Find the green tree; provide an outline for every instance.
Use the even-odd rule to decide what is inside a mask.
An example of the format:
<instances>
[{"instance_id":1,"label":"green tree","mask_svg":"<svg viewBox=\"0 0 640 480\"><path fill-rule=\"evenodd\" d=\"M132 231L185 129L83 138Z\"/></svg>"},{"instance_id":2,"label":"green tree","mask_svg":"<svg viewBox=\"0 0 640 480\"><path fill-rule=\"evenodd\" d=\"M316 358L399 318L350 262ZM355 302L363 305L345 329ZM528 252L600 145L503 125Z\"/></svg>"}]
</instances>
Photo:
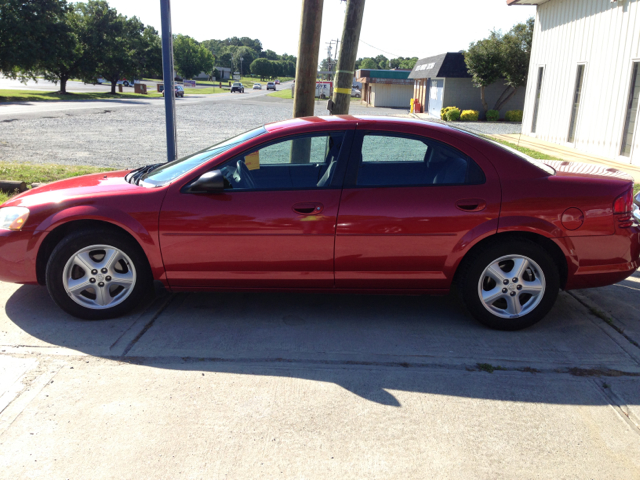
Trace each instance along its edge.
<instances>
[{"instance_id":1,"label":"green tree","mask_svg":"<svg viewBox=\"0 0 640 480\"><path fill-rule=\"evenodd\" d=\"M137 77L162 78L162 52L161 39L156 29L151 26L147 26L144 30L142 36L138 38L138 44L135 49L134 58L138 72Z\"/></svg>"},{"instance_id":2,"label":"green tree","mask_svg":"<svg viewBox=\"0 0 640 480\"><path fill-rule=\"evenodd\" d=\"M272 64L268 59L264 58L256 58L250 65L250 69L251 73L255 75L259 75L261 80L263 80L267 77L272 76Z\"/></svg>"},{"instance_id":3,"label":"green tree","mask_svg":"<svg viewBox=\"0 0 640 480\"><path fill-rule=\"evenodd\" d=\"M485 113L489 110L485 94L485 88L499 80L503 79L507 86L495 103L494 110L500 110L516 93L518 89L526 84L531 51L534 23L534 19L530 18L526 23L515 25L507 34L503 35L497 31L492 31L488 38L471 44L465 55L465 61L469 72L472 76L474 84L480 88L482 102Z\"/></svg>"},{"instance_id":4,"label":"green tree","mask_svg":"<svg viewBox=\"0 0 640 480\"><path fill-rule=\"evenodd\" d=\"M375 57L375 61L378 66L377 68L384 69L388 69L389 67L389 60L383 55L379 55Z\"/></svg>"},{"instance_id":5,"label":"green tree","mask_svg":"<svg viewBox=\"0 0 640 480\"><path fill-rule=\"evenodd\" d=\"M378 69L378 65L374 58L366 58L364 59L363 59L359 67L361 69L369 69L367 70L374 69Z\"/></svg>"},{"instance_id":6,"label":"green tree","mask_svg":"<svg viewBox=\"0 0 640 480\"><path fill-rule=\"evenodd\" d=\"M35 78L35 68L41 60L56 52L57 47L47 43L60 31L60 25L70 8L64 0L0 0L0 70L4 75L16 78L17 76Z\"/></svg>"},{"instance_id":7,"label":"green tree","mask_svg":"<svg viewBox=\"0 0 640 480\"><path fill-rule=\"evenodd\" d=\"M481 99L485 113L489 110L486 100L485 89L502 77L504 69L504 59L502 53L502 36L500 32L493 30L488 38L472 43L465 55L465 61L469 72L472 76L472 80L475 86L480 88Z\"/></svg>"},{"instance_id":8,"label":"green tree","mask_svg":"<svg viewBox=\"0 0 640 480\"><path fill-rule=\"evenodd\" d=\"M177 35L174 40L174 54L176 69L183 78L191 78L203 72L211 72L214 65L214 58L210 50L203 46L198 44L195 40L190 37L182 35Z\"/></svg>"},{"instance_id":9,"label":"green tree","mask_svg":"<svg viewBox=\"0 0 640 480\"><path fill-rule=\"evenodd\" d=\"M242 68L241 74L244 75L244 73L250 70L250 66L253 61L258 58L258 54L252 49L245 46L236 48L232 56L232 62L234 70L240 71Z\"/></svg>"}]
</instances>

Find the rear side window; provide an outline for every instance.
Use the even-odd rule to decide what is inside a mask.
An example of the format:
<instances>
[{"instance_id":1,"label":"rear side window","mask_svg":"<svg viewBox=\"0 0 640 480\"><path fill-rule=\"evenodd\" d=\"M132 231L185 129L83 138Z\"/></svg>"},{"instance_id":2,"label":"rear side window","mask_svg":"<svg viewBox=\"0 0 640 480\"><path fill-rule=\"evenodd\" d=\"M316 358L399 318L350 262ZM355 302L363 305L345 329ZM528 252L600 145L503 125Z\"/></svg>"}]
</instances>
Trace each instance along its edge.
<instances>
[{"instance_id":1,"label":"rear side window","mask_svg":"<svg viewBox=\"0 0 640 480\"><path fill-rule=\"evenodd\" d=\"M413 137L367 134L363 138L361 151L357 154L359 163L356 186L415 186L480 184L485 182L484 173L474 161L461 152L436 141Z\"/></svg>"}]
</instances>

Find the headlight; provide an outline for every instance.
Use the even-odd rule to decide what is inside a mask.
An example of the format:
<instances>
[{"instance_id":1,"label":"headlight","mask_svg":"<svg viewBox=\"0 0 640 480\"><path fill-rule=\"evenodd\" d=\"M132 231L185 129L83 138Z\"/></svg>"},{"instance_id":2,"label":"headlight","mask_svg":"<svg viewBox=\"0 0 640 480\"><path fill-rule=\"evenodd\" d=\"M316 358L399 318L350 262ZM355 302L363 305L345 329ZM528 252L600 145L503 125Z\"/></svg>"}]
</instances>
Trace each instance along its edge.
<instances>
[{"instance_id":1,"label":"headlight","mask_svg":"<svg viewBox=\"0 0 640 480\"><path fill-rule=\"evenodd\" d=\"M5 207L0 209L0 229L11 230L20 230L26 222L30 213L27 207Z\"/></svg>"}]
</instances>

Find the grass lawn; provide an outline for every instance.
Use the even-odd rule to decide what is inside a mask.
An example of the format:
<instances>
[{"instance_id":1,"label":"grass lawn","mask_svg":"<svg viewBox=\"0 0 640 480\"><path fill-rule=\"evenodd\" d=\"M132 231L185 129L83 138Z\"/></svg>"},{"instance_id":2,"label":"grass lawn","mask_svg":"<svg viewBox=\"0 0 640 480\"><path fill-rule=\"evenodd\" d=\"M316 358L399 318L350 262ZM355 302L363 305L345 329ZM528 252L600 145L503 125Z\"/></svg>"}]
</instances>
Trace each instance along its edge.
<instances>
[{"instance_id":1,"label":"grass lawn","mask_svg":"<svg viewBox=\"0 0 640 480\"><path fill-rule=\"evenodd\" d=\"M280 90L276 90L276 92L270 93L267 96L279 98L290 99L292 99L292 90L289 88L288 88Z\"/></svg>"},{"instance_id":2,"label":"grass lawn","mask_svg":"<svg viewBox=\"0 0 640 480\"><path fill-rule=\"evenodd\" d=\"M113 169L88 166L76 166L49 164L36 164L14 163L0 162L0 179L7 180L22 181L28 184L37 183L47 183L63 179L87 174L113 170ZM14 194L7 194L0 191L0 204L8 200Z\"/></svg>"},{"instance_id":3,"label":"grass lawn","mask_svg":"<svg viewBox=\"0 0 640 480\"><path fill-rule=\"evenodd\" d=\"M76 100L89 100L112 99L133 99L155 97L160 97L163 95L155 91L151 91L147 94L123 93L118 93L115 95L108 93L99 92L93 93L73 93L62 95L53 92L33 90L20 90L0 89L0 102L40 101L58 101L63 100L67 101Z\"/></svg>"}]
</instances>

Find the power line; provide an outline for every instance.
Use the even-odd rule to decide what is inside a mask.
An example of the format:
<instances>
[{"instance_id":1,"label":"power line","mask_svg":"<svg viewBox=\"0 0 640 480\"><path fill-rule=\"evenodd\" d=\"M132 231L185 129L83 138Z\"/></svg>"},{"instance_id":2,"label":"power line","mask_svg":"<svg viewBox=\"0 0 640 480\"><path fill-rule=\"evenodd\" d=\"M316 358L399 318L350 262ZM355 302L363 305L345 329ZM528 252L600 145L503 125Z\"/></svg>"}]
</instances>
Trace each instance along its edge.
<instances>
[{"instance_id":1,"label":"power line","mask_svg":"<svg viewBox=\"0 0 640 480\"><path fill-rule=\"evenodd\" d=\"M362 43L363 43L368 46L382 52L386 53L395 57L400 57L402 56L383 50L378 48L362 40L359 41Z\"/></svg>"}]
</instances>

